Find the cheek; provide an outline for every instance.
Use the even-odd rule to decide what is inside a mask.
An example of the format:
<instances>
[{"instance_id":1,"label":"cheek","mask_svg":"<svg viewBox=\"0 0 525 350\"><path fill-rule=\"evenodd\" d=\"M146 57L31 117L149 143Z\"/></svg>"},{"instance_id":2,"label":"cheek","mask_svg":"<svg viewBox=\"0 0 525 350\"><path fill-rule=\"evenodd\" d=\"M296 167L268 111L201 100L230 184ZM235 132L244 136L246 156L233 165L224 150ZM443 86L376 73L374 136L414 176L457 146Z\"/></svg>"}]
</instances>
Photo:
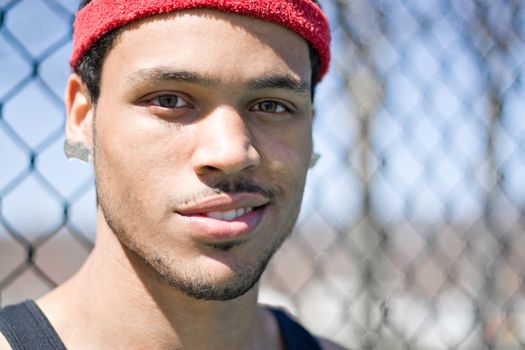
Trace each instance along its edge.
<instances>
[{"instance_id":1,"label":"cheek","mask_svg":"<svg viewBox=\"0 0 525 350\"><path fill-rule=\"evenodd\" d=\"M181 142L182 134L177 130L170 128L158 121L146 121L138 115L134 118L129 114L122 116L101 113L96 122L95 151L96 173L100 195L122 202L122 207L134 212L140 212L156 218L164 213L167 193L173 191L176 184L185 185L173 180L182 178L179 173L183 170L182 163L188 142ZM109 119L107 115L111 115L115 119ZM120 117L121 122L114 121Z\"/></svg>"},{"instance_id":2,"label":"cheek","mask_svg":"<svg viewBox=\"0 0 525 350\"><path fill-rule=\"evenodd\" d=\"M313 147L311 123L302 123L290 128L284 128L280 130L275 130L269 134L266 144L264 155L271 161L273 167L277 168L277 172L284 172L292 174L305 173L309 165Z\"/></svg>"},{"instance_id":3,"label":"cheek","mask_svg":"<svg viewBox=\"0 0 525 350\"><path fill-rule=\"evenodd\" d=\"M294 128L294 131L284 132L280 135L273 133L273 137L269 139L263 155L269 168L267 173L271 175L273 184L278 187L285 197L289 197L288 201L293 201L296 206L301 199L306 178L306 174L309 166L312 152L312 147L311 126L305 125L301 128Z\"/></svg>"}]
</instances>

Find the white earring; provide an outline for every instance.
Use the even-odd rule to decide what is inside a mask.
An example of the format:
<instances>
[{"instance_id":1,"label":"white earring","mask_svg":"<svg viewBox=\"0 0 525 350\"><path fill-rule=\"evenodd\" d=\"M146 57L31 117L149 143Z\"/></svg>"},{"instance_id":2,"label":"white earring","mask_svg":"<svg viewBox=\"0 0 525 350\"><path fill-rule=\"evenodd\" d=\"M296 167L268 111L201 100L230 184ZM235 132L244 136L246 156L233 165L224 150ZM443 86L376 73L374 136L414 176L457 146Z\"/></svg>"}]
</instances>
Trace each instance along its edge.
<instances>
[{"instance_id":1,"label":"white earring","mask_svg":"<svg viewBox=\"0 0 525 350\"><path fill-rule=\"evenodd\" d=\"M309 166L310 169L314 167L317 163L321 156L321 154L314 152L311 157L311 158Z\"/></svg>"},{"instance_id":2,"label":"white earring","mask_svg":"<svg viewBox=\"0 0 525 350\"><path fill-rule=\"evenodd\" d=\"M68 160L77 159L87 163L93 161L93 151L91 147L86 147L83 143L79 142L80 143L74 143L67 139L64 142L64 152Z\"/></svg>"}]
</instances>

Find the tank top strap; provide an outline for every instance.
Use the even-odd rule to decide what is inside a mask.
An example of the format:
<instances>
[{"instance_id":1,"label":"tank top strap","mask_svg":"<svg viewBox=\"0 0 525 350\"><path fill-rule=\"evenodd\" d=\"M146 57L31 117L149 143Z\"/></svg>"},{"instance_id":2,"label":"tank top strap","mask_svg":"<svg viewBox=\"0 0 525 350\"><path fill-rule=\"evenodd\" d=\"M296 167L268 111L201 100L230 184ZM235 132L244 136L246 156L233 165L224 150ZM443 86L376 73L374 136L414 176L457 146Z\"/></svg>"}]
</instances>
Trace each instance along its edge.
<instances>
[{"instance_id":1,"label":"tank top strap","mask_svg":"<svg viewBox=\"0 0 525 350\"><path fill-rule=\"evenodd\" d=\"M0 331L7 340L13 350L65 350L67 349L47 318L34 301L28 300L23 303L6 307L0 310Z\"/></svg>"},{"instance_id":2,"label":"tank top strap","mask_svg":"<svg viewBox=\"0 0 525 350\"><path fill-rule=\"evenodd\" d=\"M312 335L298 323L287 315L284 311L276 308L268 308L272 312L278 323L283 341L285 345L286 350L321 350L321 346L314 336Z\"/></svg>"}]
</instances>

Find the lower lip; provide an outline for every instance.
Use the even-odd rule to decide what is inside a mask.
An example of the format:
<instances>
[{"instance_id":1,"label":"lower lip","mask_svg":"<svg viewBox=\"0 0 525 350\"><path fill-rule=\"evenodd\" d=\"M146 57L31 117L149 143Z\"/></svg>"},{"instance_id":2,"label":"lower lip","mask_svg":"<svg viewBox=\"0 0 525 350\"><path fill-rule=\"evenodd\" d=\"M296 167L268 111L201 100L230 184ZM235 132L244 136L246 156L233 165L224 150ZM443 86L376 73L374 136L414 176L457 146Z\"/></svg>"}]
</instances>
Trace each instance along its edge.
<instances>
[{"instance_id":1,"label":"lower lip","mask_svg":"<svg viewBox=\"0 0 525 350\"><path fill-rule=\"evenodd\" d=\"M196 233L199 236L206 239L217 240L224 240L240 238L246 236L255 229L262 219L266 210L266 207L260 207L242 216L230 221L212 218L201 215L181 215L191 228L191 231Z\"/></svg>"}]
</instances>

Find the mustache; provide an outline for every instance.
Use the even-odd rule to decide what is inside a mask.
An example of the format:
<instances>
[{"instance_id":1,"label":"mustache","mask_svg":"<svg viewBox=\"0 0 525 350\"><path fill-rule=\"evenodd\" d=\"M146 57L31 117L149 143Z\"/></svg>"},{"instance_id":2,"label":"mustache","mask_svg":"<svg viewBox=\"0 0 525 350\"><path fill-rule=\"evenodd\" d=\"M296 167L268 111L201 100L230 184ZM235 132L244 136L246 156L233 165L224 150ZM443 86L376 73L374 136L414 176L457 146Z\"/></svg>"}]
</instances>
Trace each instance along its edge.
<instances>
[{"instance_id":1,"label":"mustache","mask_svg":"<svg viewBox=\"0 0 525 350\"><path fill-rule=\"evenodd\" d=\"M179 206L183 206L191 204L215 195L222 194L252 193L260 195L272 201L280 192L277 188L266 186L262 186L246 180L240 180L236 181L220 182L214 184L211 186L198 191L184 198L176 199L169 204L176 207Z\"/></svg>"}]
</instances>

